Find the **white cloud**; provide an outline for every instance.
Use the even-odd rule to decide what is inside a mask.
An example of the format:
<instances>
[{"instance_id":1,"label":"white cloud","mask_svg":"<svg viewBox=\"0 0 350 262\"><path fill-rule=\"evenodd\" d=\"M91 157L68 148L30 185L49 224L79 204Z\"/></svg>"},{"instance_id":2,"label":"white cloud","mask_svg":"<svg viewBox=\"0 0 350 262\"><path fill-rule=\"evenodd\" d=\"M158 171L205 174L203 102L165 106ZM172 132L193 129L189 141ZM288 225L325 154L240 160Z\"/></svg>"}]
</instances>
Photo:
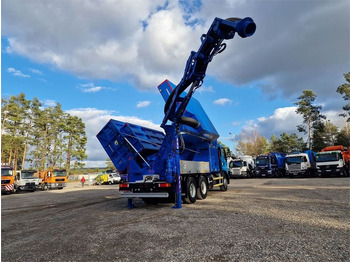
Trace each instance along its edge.
<instances>
[{"instance_id":1,"label":"white cloud","mask_svg":"<svg viewBox=\"0 0 350 262\"><path fill-rule=\"evenodd\" d=\"M215 92L212 86L201 86L196 92L202 93L207 92L211 93L215 93Z\"/></svg>"},{"instance_id":2,"label":"white cloud","mask_svg":"<svg viewBox=\"0 0 350 262\"><path fill-rule=\"evenodd\" d=\"M43 75L43 74L40 70L34 69L28 69L33 73L39 75Z\"/></svg>"},{"instance_id":3,"label":"white cloud","mask_svg":"<svg viewBox=\"0 0 350 262\"><path fill-rule=\"evenodd\" d=\"M260 117L255 120L251 120L247 121L246 125L242 129L242 133L248 133L254 130L258 131L261 136L264 136L269 139L273 134L278 136L284 132L289 134L294 133L301 137L305 137L303 133L298 132L297 125L303 124L303 117L295 112L297 108L296 106L289 107L279 108L274 111L272 115L265 117ZM345 126L345 119L339 117L340 111L326 111L322 112L328 119L340 129Z\"/></svg>"},{"instance_id":4,"label":"white cloud","mask_svg":"<svg viewBox=\"0 0 350 262\"><path fill-rule=\"evenodd\" d=\"M333 110L342 98L330 98L329 92L344 82L343 74L349 70L350 22L348 13L350 1L223 1L218 4L214 1L202 1L200 6L185 1L147 0L132 1L122 0L101 0L97 2L78 0L73 1L22 1L20 5L15 1L3 1L2 35L8 39L7 52L24 56L37 62L50 64L57 68L87 79L106 79L119 82L127 78L139 89L149 89L166 78L178 82L182 75L184 67L191 50L197 50L200 44L199 36L206 32L217 14L224 18L233 16L250 16L257 22L257 32L250 38L242 39L237 35L234 40L226 41L228 45L224 53L214 58L206 73L229 84L249 86L253 83L262 89L263 94L273 97L282 96L292 100L305 89L314 88L320 102L331 103ZM338 19L324 19L324 17L335 17ZM40 20L36 19L40 13Z\"/></svg>"},{"instance_id":5,"label":"white cloud","mask_svg":"<svg viewBox=\"0 0 350 262\"><path fill-rule=\"evenodd\" d=\"M119 121L132 123L138 125L146 127L160 131L164 131L156 124L149 120L144 120L134 116L128 116L114 115L114 111L105 110L101 110L94 108L77 108L75 109L67 110L66 112L72 115L80 117L85 124L85 130L87 135L87 139L86 152L88 156L86 163L90 166L104 166L107 155L96 137L98 133L107 123L110 119L114 119Z\"/></svg>"},{"instance_id":6,"label":"white cloud","mask_svg":"<svg viewBox=\"0 0 350 262\"><path fill-rule=\"evenodd\" d=\"M13 75L14 76L28 78L30 78L30 75L23 74L20 70L15 70L17 69L11 67L7 69L7 72Z\"/></svg>"},{"instance_id":7,"label":"white cloud","mask_svg":"<svg viewBox=\"0 0 350 262\"><path fill-rule=\"evenodd\" d=\"M149 107L148 106L152 103L149 101L140 101L138 102L136 107L139 108Z\"/></svg>"},{"instance_id":8,"label":"white cloud","mask_svg":"<svg viewBox=\"0 0 350 262\"><path fill-rule=\"evenodd\" d=\"M100 86L95 86L97 87L92 87L83 89L81 90L85 93L94 93L99 91L103 88Z\"/></svg>"},{"instance_id":9,"label":"white cloud","mask_svg":"<svg viewBox=\"0 0 350 262\"><path fill-rule=\"evenodd\" d=\"M108 89L111 90L115 90L114 88L98 86L96 86L92 83L87 83L89 84L82 84L78 85L78 88L80 88L82 92L87 93L94 93L99 92L99 91Z\"/></svg>"},{"instance_id":10,"label":"white cloud","mask_svg":"<svg viewBox=\"0 0 350 262\"><path fill-rule=\"evenodd\" d=\"M45 106L52 107L56 106L57 102L54 100L48 100L50 99L43 101L43 105Z\"/></svg>"},{"instance_id":11,"label":"white cloud","mask_svg":"<svg viewBox=\"0 0 350 262\"><path fill-rule=\"evenodd\" d=\"M214 104L222 106L229 105L232 103L232 100L231 100L227 98L222 98L218 99L213 102Z\"/></svg>"},{"instance_id":12,"label":"white cloud","mask_svg":"<svg viewBox=\"0 0 350 262\"><path fill-rule=\"evenodd\" d=\"M193 40L193 28L185 23L182 10L176 1L154 0L130 1L105 1L93 2L77 0L69 2L56 2L48 3L44 1L24 2L21 8L14 2L4 3L4 17L3 35L8 37L9 45L8 52L20 54L38 62L51 64L60 69L71 72L77 76L87 78L108 79L114 81L122 81L126 76L139 89L149 89L166 78L171 79L180 79L187 58L190 53ZM197 43L200 43L200 31L196 36ZM40 14L40 22L35 18ZM24 14L23 9L28 9ZM32 25L29 30L28 24Z\"/></svg>"}]
</instances>

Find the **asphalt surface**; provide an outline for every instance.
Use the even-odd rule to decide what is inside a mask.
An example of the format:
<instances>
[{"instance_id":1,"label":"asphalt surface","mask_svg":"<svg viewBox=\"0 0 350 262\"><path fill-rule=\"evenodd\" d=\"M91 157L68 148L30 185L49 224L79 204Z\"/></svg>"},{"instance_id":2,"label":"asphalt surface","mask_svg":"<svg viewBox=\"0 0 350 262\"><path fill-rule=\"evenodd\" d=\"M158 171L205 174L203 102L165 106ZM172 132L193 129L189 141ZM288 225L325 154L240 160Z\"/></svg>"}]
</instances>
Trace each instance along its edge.
<instances>
[{"instance_id":1,"label":"asphalt surface","mask_svg":"<svg viewBox=\"0 0 350 262\"><path fill-rule=\"evenodd\" d=\"M135 200L136 209L127 209L127 200L120 198L117 185L89 186L82 188L79 183L70 183L63 190L39 191L32 193L21 193L14 195L2 195L1 200L1 261L8 261L318 261L349 261L350 231L349 209L350 191L350 178L326 178L286 179L232 179L227 192L210 191L207 199L198 201L194 204L184 205L182 209L172 209L172 204L145 205L142 200Z\"/></svg>"}]
</instances>

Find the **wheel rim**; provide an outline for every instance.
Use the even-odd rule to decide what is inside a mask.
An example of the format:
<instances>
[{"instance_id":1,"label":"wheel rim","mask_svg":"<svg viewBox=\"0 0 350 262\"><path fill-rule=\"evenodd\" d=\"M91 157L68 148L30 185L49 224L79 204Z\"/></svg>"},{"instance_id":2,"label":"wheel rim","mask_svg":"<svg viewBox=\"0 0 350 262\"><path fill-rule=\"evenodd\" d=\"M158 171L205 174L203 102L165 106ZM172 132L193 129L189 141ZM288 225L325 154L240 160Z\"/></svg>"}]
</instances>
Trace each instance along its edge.
<instances>
[{"instance_id":1,"label":"wheel rim","mask_svg":"<svg viewBox=\"0 0 350 262\"><path fill-rule=\"evenodd\" d=\"M195 184L191 183L189 189L190 196L193 198L195 198L196 194L196 188Z\"/></svg>"},{"instance_id":2,"label":"wheel rim","mask_svg":"<svg viewBox=\"0 0 350 262\"><path fill-rule=\"evenodd\" d=\"M204 196L207 192L207 186L205 182L206 181L202 181L200 187L202 193Z\"/></svg>"},{"instance_id":3,"label":"wheel rim","mask_svg":"<svg viewBox=\"0 0 350 262\"><path fill-rule=\"evenodd\" d=\"M224 182L223 180L224 187L227 187L228 183L227 179L226 178L225 176L224 178Z\"/></svg>"}]
</instances>

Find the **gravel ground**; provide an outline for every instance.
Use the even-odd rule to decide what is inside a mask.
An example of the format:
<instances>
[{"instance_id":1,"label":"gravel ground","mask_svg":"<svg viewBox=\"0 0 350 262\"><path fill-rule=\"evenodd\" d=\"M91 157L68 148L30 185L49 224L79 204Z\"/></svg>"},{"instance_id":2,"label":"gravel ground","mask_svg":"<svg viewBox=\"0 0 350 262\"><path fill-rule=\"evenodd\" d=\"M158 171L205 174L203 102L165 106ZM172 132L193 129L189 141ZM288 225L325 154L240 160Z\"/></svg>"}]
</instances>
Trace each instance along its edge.
<instances>
[{"instance_id":1,"label":"gravel ground","mask_svg":"<svg viewBox=\"0 0 350 262\"><path fill-rule=\"evenodd\" d=\"M142 200L135 200L136 209L128 210L126 199L121 199L116 186L86 186L82 189L79 183L69 183L67 189L2 196L1 251L2 261L318 261L349 261L350 229L349 213L350 185L350 178L314 178L310 179L232 179L227 192L209 191L208 198L191 205L183 205L183 209L172 209L172 204L145 205Z\"/></svg>"}]
</instances>

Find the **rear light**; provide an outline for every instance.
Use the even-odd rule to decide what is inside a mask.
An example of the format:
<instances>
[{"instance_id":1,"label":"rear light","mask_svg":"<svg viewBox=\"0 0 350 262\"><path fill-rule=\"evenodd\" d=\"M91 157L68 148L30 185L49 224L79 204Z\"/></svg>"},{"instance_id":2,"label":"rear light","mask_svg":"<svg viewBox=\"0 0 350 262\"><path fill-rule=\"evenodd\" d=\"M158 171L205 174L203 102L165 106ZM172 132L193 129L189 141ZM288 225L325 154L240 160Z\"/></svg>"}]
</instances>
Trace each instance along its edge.
<instances>
[{"instance_id":1,"label":"rear light","mask_svg":"<svg viewBox=\"0 0 350 262\"><path fill-rule=\"evenodd\" d=\"M120 185L119 183L119 188L127 188L130 186L126 183L121 183Z\"/></svg>"},{"instance_id":2,"label":"rear light","mask_svg":"<svg viewBox=\"0 0 350 262\"><path fill-rule=\"evenodd\" d=\"M171 184L169 183L160 183L158 184L160 188L164 188L171 187Z\"/></svg>"}]
</instances>

